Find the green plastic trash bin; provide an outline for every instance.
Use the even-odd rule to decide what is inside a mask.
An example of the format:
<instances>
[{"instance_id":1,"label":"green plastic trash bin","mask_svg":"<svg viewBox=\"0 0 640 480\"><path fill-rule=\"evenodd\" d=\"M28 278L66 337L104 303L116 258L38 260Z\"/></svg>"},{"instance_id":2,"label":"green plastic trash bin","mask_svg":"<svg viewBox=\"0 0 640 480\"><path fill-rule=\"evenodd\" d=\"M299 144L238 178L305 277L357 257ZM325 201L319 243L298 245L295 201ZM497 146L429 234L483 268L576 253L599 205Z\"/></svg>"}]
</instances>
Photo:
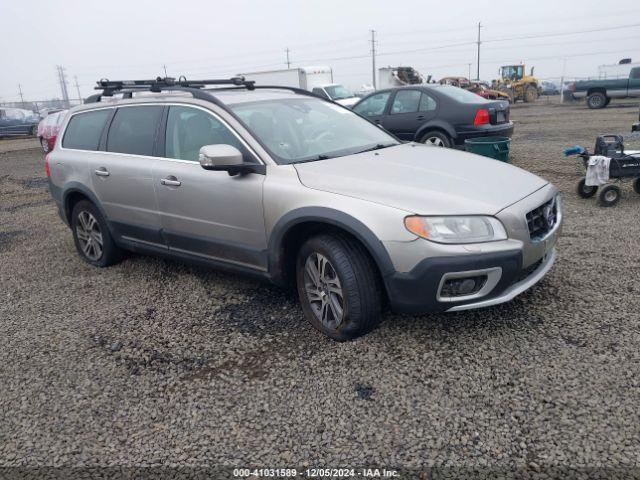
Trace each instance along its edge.
<instances>
[{"instance_id":1,"label":"green plastic trash bin","mask_svg":"<svg viewBox=\"0 0 640 480\"><path fill-rule=\"evenodd\" d=\"M465 150L468 152L478 154L498 160L508 162L509 160L510 138L506 137L481 137L465 140Z\"/></svg>"}]
</instances>

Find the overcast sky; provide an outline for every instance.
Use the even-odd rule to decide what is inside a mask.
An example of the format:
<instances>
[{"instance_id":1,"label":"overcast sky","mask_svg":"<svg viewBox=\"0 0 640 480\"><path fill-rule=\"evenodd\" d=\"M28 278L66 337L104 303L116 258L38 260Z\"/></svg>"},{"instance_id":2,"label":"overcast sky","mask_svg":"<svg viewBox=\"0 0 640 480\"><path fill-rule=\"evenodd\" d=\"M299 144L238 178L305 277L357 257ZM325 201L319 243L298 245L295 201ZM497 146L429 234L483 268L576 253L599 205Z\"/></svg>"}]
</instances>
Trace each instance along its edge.
<instances>
[{"instance_id":1,"label":"overcast sky","mask_svg":"<svg viewBox=\"0 0 640 480\"><path fill-rule=\"evenodd\" d=\"M370 30L376 30L377 66L411 65L426 76L469 75L475 76L477 23L483 22L480 77L489 80L495 77L500 64L525 62L541 78L560 77L565 56L567 77L597 75L597 66L628 57L640 62L640 3L636 0L543 0L508 2L458 0L454 2L415 0L333 0L207 1L77 0L0 0L0 22L3 40L0 49L0 101L19 101L18 83L27 101L60 97L55 65L65 66L71 97L76 98L75 76L83 96L89 95L97 79L150 78L163 74L163 64L170 76L185 75L189 78L213 78L241 72L285 68L285 47L289 47L292 66L327 65L333 68L335 81L356 89L371 81Z\"/></svg>"}]
</instances>

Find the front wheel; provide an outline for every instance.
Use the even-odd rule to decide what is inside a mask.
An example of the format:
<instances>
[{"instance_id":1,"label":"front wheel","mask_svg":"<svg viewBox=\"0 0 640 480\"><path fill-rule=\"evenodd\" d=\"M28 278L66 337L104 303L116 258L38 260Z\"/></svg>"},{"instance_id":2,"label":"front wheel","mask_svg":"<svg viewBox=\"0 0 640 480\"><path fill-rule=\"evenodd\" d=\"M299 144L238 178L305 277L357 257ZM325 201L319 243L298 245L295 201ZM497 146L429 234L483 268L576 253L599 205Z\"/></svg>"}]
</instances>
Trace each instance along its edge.
<instances>
[{"instance_id":1,"label":"front wheel","mask_svg":"<svg viewBox=\"0 0 640 480\"><path fill-rule=\"evenodd\" d=\"M524 96L524 102L529 103L534 102L538 97L538 91L536 87L532 85L528 85L525 89Z\"/></svg>"},{"instance_id":2,"label":"front wheel","mask_svg":"<svg viewBox=\"0 0 640 480\"><path fill-rule=\"evenodd\" d=\"M447 148L451 146L451 141L447 135L441 132L437 131L431 131L426 133L421 137L420 142L429 145L439 147L443 147Z\"/></svg>"},{"instance_id":3,"label":"front wheel","mask_svg":"<svg viewBox=\"0 0 640 480\"><path fill-rule=\"evenodd\" d=\"M335 340L343 341L355 338L373 329L380 321L381 299L379 283L373 263L362 245L348 237L340 235L319 235L308 240L299 251L296 264L296 278L298 294L304 314L313 327Z\"/></svg>"},{"instance_id":4,"label":"front wheel","mask_svg":"<svg viewBox=\"0 0 640 480\"><path fill-rule=\"evenodd\" d=\"M599 195L599 201L600 205L606 207L610 207L614 206L619 202L621 195L621 191L619 187L614 185L606 185L601 191Z\"/></svg>"},{"instance_id":5,"label":"front wheel","mask_svg":"<svg viewBox=\"0 0 640 480\"><path fill-rule=\"evenodd\" d=\"M596 186L588 186L584 183L587 181L583 177L578 183L576 189L578 195L582 198L590 198L597 193L598 187Z\"/></svg>"}]
</instances>

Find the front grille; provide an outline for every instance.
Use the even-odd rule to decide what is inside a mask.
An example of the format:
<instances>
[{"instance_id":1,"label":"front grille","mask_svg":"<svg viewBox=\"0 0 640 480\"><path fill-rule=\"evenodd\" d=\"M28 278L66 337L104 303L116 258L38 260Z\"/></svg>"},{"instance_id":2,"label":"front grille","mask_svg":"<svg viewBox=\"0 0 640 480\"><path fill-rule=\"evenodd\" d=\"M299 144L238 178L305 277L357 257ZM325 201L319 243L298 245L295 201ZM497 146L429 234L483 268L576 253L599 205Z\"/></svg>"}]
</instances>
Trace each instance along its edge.
<instances>
[{"instance_id":1,"label":"front grille","mask_svg":"<svg viewBox=\"0 0 640 480\"><path fill-rule=\"evenodd\" d=\"M526 218L531 241L537 241L544 237L554 227L558 220L558 214L557 203L555 198L526 213Z\"/></svg>"}]
</instances>

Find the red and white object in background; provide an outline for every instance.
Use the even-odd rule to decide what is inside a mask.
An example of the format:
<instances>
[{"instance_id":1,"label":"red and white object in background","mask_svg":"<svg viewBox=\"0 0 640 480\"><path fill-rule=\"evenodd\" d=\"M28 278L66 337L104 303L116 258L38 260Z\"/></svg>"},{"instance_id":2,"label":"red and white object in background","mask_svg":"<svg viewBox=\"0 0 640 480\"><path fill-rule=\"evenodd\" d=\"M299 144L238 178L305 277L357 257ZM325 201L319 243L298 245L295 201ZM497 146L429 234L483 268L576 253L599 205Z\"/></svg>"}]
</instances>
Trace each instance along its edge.
<instances>
[{"instance_id":1,"label":"red and white object in background","mask_svg":"<svg viewBox=\"0 0 640 480\"><path fill-rule=\"evenodd\" d=\"M67 110L53 113L41 120L38 126L38 135L43 151L47 153L53 150L57 136L59 132L67 112Z\"/></svg>"}]
</instances>

